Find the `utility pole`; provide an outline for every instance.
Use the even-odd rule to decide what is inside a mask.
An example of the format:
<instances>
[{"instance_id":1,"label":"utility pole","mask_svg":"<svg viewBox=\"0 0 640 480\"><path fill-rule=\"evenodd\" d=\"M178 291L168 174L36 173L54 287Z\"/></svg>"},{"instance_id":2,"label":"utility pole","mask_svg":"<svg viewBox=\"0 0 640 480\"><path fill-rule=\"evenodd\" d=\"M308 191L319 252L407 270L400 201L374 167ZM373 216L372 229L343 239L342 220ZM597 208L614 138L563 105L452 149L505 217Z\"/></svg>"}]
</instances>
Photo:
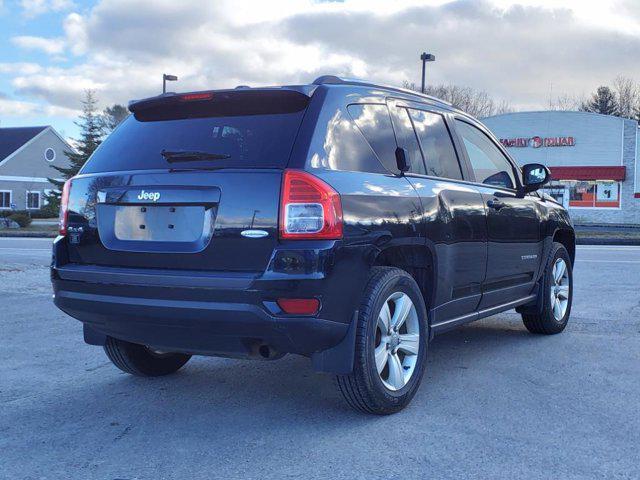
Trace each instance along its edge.
<instances>
[{"instance_id":1,"label":"utility pole","mask_svg":"<svg viewBox=\"0 0 640 480\"><path fill-rule=\"evenodd\" d=\"M426 62L430 62L435 61L435 55L426 53L427 52L423 52L420 57L420 58L422 62L422 76L421 89L421 93L425 94L425 78Z\"/></svg>"},{"instance_id":2,"label":"utility pole","mask_svg":"<svg viewBox=\"0 0 640 480\"><path fill-rule=\"evenodd\" d=\"M161 93L165 94L166 92L166 82L169 81L177 81L178 79L178 77L174 75L164 74L163 75L163 92Z\"/></svg>"}]
</instances>

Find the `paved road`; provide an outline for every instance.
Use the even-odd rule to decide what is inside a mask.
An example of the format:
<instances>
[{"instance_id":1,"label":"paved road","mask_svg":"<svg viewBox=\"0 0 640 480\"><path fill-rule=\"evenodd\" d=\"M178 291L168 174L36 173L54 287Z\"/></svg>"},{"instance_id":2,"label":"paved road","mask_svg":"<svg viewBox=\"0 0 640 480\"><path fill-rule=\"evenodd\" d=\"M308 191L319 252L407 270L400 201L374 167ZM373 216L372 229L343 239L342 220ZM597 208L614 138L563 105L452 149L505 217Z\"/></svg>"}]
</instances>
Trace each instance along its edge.
<instances>
[{"instance_id":1,"label":"paved road","mask_svg":"<svg viewBox=\"0 0 640 480\"><path fill-rule=\"evenodd\" d=\"M137 379L121 373L110 365L100 349L82 344L80 324L54 309L51 303L47 268L49 240L0 239L1 324L0 363L0 479L63 479L364 478L582 479L587 478L640 479L640 247L579 247L575 272L576 290L571 322L564 334L551 337L528 335L515 312L498 315L438 337L431 345L426 377L411 406L401 414L382 418L359 415L344 406L328 376L314 374L306 360L290 356L274 363L196 357L175 376L159 379Z\"/></svg>"}]
</instances>

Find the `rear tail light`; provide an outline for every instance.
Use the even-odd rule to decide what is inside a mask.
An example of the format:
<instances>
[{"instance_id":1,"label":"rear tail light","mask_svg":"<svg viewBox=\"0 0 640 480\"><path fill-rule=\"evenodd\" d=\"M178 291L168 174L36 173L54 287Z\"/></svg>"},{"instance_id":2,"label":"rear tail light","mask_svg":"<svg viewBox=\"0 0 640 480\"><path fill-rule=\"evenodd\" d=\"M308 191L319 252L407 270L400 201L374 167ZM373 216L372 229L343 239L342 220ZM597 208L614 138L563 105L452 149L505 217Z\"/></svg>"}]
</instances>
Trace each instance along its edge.
<instances>
[{"instance_id":1,"label":"rear tail light","mask_svg":"<svg viewBox=\"0 0 640 480\"><path fill-rule=\"evenodd\" d=\"M306 299L279 298L277 301L278 306L287 314L307 315L312 315L318 312L320 305L319 300L314 298Z\"/></svg>"},{"instance_id":2,"label":"rear tail light","mask_svg":"<svg viewBox=\"0 0 640 480\"><path fill-rule=\"evenodd\" d=\"M330 186L318 178L306 172L295 170L285 170L281 195L280 214L280 239L342 239L343 229L342 207L339 194Z\"/></svg>"},{"instance_id":3,"label":"rear tail light","mask_svg":"<svg viewBox=\"0 0 640 480\"><path fill-rule=\"evenodd\" d=\"M68 179L64 184L61 196L60 204L59 223L59 234L64 236L67 232L68 220L68 207L70 191L71 187L72 179Z\"/></svg>"}]
</instances>

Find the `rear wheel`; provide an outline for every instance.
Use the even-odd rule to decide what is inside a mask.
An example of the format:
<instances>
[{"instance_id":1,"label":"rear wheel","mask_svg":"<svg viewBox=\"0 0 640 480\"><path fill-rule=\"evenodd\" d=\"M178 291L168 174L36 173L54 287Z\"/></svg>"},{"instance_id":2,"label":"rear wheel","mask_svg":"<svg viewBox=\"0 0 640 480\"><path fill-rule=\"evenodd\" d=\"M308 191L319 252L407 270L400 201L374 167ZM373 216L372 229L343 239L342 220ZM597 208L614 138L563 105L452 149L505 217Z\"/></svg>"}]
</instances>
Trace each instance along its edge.
<instances>
[{"instance_id":1,"label":"rear wheel","mask_svg":"<svg viewBox=\"0 0 640 480\"><path fill-rule=\"evenodd\" d=\"M521 315L525 326L531 333L546 334L556 334L562 332L567 324L571 309L573 285L572 268L570 257L565 247L559 243L554 243L552 249L549 261L543 274L542 285L542 293L539 301L543 302L538 307L538 313L533 314L527 313Z\"/></svg>"},{"instance_id":2,"label":"rear wheel","mask_svg":"<svg viewBox=\"0 0 640 480\"><path fill-rule=\"evenodd\" d=\"M352 374L337 376L337 385L345 400L352 408L366 413L389 414L399 411L409 403L419 387L425 367L428 336L426 308L421 292L413 278L403 270L387 267L375 267L372 273L361 302L357 324L354 368Z\"/></svg>"},{"instance_id":3,"label":"rear wheel","mask_svg":"<svg viewBox=\"0 0 640 480\"><path fill-rule=\"evenodd\" d=\"M138 376L161 376L170 374L175 372L183 366L192 356L187 354L157 352L148 347L108 337L104 347L104 349L108 357L115 366L126 373Z\"/></svg>"}]
</instances>

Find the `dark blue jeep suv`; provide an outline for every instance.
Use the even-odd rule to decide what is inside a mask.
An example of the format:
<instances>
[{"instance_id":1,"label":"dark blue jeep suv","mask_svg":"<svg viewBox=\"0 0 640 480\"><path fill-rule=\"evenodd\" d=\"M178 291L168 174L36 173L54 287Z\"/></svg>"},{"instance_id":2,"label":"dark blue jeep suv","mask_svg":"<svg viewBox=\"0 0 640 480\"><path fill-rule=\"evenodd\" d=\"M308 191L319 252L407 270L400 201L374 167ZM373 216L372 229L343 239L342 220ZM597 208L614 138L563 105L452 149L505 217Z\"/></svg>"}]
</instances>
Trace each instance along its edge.
<instances>
[{"instance_id":1,"label":"dark blue jeep suv","mask_svg":"<svg viewBox=\"0 0 640 480\"><path fill-rule=\"evenodd\" d=\"M564 330L571 308L575 233L565 208L537 190L549 180L549 170L539 163L519 167L483 124L442 101L410 91L326 75L307 85L223 90L163 95L129 103L131 115L105 140L76 177L66 183L61 200L60 233L54 244L51 274L57 307L83 323L85 342L102 346L115 366L133 375L154 376L176 372L193 354L274 359L289 353L310 357L315 370L336 374L339 389L350 406L368 413L389 414L405 407L418 389L425 367L429 340L442 331L515 307L530 332L553 335Z\"/></svg>"}]
</instances>

